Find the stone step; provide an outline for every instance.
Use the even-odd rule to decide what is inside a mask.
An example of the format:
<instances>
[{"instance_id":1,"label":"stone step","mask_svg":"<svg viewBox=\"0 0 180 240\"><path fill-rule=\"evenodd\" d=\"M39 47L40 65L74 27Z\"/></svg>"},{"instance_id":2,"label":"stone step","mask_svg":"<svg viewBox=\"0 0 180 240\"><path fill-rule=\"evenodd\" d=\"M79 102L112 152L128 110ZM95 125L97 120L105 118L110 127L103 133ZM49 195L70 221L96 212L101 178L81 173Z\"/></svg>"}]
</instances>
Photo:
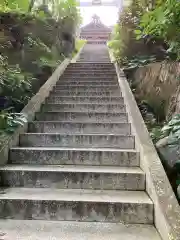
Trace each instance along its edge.
<instances>
[{"instance_id":1,"label":"stone step","mask_svg":"<svg viewBox=\"0 0 180 240\"><path fill-rule=\"evenodd\" d=\"M84 58L92 60L94 62L98 62L98 60L109 59L109 54L106 52L100 52L98 51L93 53L93 56L89 51L87 52L83 52L80 54L80 58Z\"/></svg>"},{"instance_id":2,"label":"stone step","mask_svg":"<svg viewBox=\"0 0 180 240\"><path fill-rule=\"evenodd\" d=\"M121 97L117 97L109 96L110 97L95 96L91 97L87 96L83 97L75 96L77 97L69 96L50 96L46 99L46 103L64 103L69 104L82 103L86 104L87 103L102 103L100 104L106 103L113 104L111 103L120 104L124 104L124 99Z\"/></svg>"},{"instance_id":3,"label":"stone step","mask_svg":"<svg viewBox=\"0 0 180 240\"><path fill-rule=\"evenodd\" d=\"M106 78L108 79L110 78L117 77L116 73L106 72L108 73L102 72L98 72L100 73L94 72L85 72L79 73L78 71L76 72L68 73L68 72L66 73L65 71L61 78L67 77L69 78L73 77L77 77L81 78L82 76L86 76L90 78L93 76Z\"/></svg>"},{"instance_id":4,"label":"stone step","mask_svg":"<svg viewBox=\"0 0 180 240\"><path fill-rule=\"evenodd\" d=\"M143 224L128 224L128 225L121 223L110 223L90 222L60 221L26 220L11 220L7 219L5 220L0 220L0 227L5 234L5 240L67 240L78 240L76 239L85 240L140 240L161 240L161 239L155 228L151 225Z\"/></svg>"},{"instance_id":5,"label":"stone step","mask_svg":"<svg viewBox=\"0 0 180 240\"><path fill-rule=\"evenodd\" d=\"M99 67L104 67L102 66L113 68L114 66L114 64L112 63L104 63L106 64L102 63L104 64L98 63L99 64L95 63L92 63L90 64L86 62L80 63L79 63L75 62L77 63L72 63L67 67L73 67L71 68L76 67L84 67L82 68L86 67L90 67L94 68Z\"/></svg>"},{"instance_id":6,"label":"stone step","mask_svg":"<svg viewBox=\"0 0 180 240\"><path fill-rule=\"evenodd\" d=\"M81 63L77 63L75 64L70 64L67 69L68 70L75 70L75 69L87 71L85 70L108 70L112 71L112 70L116 71L114 65L112 63L98 64Z\"/></svg>"},{"instance_id":7,"label":"stone step","mask_svg":"<svg viewBox=\"0 0 180 240\"><path fill-rule=\"evenodd\" d=\"M83 87L90 88L88 87L92 88L90 87L95 86L101 87L100 86L104 88L109 87L114 87L119 88L119 84L117 82L115 83L111 82L102 84L103 83L97 83L97 82L93 84L92 82L92 84L90 83L87 84L86 82L79 82L81 83L76 82L69 84L71 83L67 84L66 82L62 82L61 81L57 82L56 86L58 86L67 87L67 86L71 88L72 87Z\"/></svg>"},{"instance_id":8,"label":"stone step","mask_svg":"<svg viewBox=\"0 0 180 240\"><path fill-rule=\"evenodd\" d=\"M100 57L97 55L92 58L90 58L85 55L83 56L81 56L79 60L79 62L88 62L93 63L91 62L100 63L110 63L110 60L108 56L102 57Z\"/></svg>"},{"instance_id":9,"label":"stone step","mask_svg":"<svg viewBox=\"0 0 180 240\"><path fill-rule=\"evenodd\" d=\"M69 122L63 122L53 121L45 122L36 121L29 123L29 125L28 132L41 133L62 133L71 134L69 133L77 134L81 133L90 134L90 133L95 134L101 133L112 134L119 134L130 135L131 131L131 125L128 123L120 123L116 124L106 123L107 124L99 123L83 123L73 122L75 123Z\"/></svg>"},{"instance_id":10,"label":"stone step","mask_svg":"<svg viewBox=\"0 0 180 240\"><path fill-rule=\"evenodd\" d=\"M79 80L75 81L61 81L61 80L57 82L56 86L60 85L61 86L68 86L66 85L75 86L73 85L78 86L80 85L81 86L83 85L89 87L89 86L92 87L90 86L95 85L110 86L108 85L112 86L113 85L119 87L119 85L117 81L115 81L99 82L98 80L96 81L77 81Z\"/></svg>"},{"instance_id":11,"label":"stone step","mask_svg":"<svg viewBox=\"0 0 180 240\"><path fill-rule=\"evenodd\" d=\"M113 86L113 85L107 87L99 85L89 87L88 85L88 87L83 85L82 87L78 86L71 87L73 86L68 85L64 87L60 86L59 87L58 85L54 87L55 90L59 90L74 91L83 91L84 93L92 91L98 92L102 90L102 92L105 91L120 91L120 90L119 86L117 89L117 86Z\"/></svg>"},{"instance_id":12,"label":"stone step","mask_svg":"<svg viewBox=\"0 0 180 240\"><path fill-rule=\"evenodd\" d=\"M15 147L10 149L9 156L9 163L17 164L44 165L74 165L72 164L78 165L82 165L105 166L110 166L135 167L139 166L140 162L139 158L139 154L136 150L132 149L127 150L123 149L107 149L101 148L97 149L91 148L50 148L38 148L36 147L26 148Z\"/></svg>"},{"instance_id":13,"label":"stone step","mask_svg":"<svg viewBox=\"0 0 180 240\"><path fill-rule=\"evenodd\" d=\"M81 67L68 67L66 70L66 72L71 71L69 72L75 71L77 71L84 72L82 71L87 72L93 71L96 72L101 72L99 71L104 72L110 72L115 73L116 71L116 69L111 67L106 66L102 67L98 66L100 67L83 67L85 68Z\"/></svg>"},{"instance_id":14,"label":"stone step","mask_svg":"<svg viewBox=\"0 0 180 240\"><path fill-rule=\"evenodd\" d=\"M116 70L114 66L112 68L112 65L105 64L105 65L98 64L94 67L92 67L91 64L89 64L90 66L86 65L85 67L78 66L78 65L82 65L78 63L77 66L73 67L70 64L67 68L66 71L72 71L76 70L74 71L78 70L85 71L85 70L92 71L103 71L101 70L107 71L109 70L111 72L115 72Z\"/></svg>"},{"instance_id":15,"label":"stone step","mask_svg":"<svg viewBox=\"0 0 180 240\"><path fill-rule=\"evenodd\" d=\"M77 189L87 189L116 190L145 190L145 175L140 168L129 168L102 166L92 166L60 165L48 165L44 166L22 165L9 165L0 168L1 180L1 187L11 187L40 188Z\"/></svg>"},{"instance_id":16,"label":"stone step","mask_svg":"<svg viewBox=\"0 0 180 240\"><path fill-rule=\"evenodd\" d=\"M126 112L126 108L124 104L93 104L85 104L82 103L78 104L46 104L42 106L42 111L46 111L65 112L81 112L81 111L85 113L91 112L92 113L100 113L98 112L105 113L124 113ZM51 94L51 96L56 96L58 95Z\"/></svg>"},{"instance_id":17,"label":"stone step","mask_svg":"<svg viewBox=\"0 0 180 240\"><path fill-rule=\"evenodd\" d=\"M115 97L122 96L122 94L120 90L121 89L119 89L112 91L101 91L100 92L100 88L98 89L99 91L95 91L93 90L87 91L85 92L80 90L80 91L62 90L55 89L50 93L52 94L62 96L73 96L71 97L80 96L90 96L88 97L93 96L91 97L96 96L98 97L99 96L105 97L107 96L112 97L110 96Z\"/></svg>"},{"instance_id":18,"label":"stone step","mask_svg":"<svg viewBox=\"0 0 180 240\"><path fill-rule=\"evenodd\" d=\"M126 113L94 113L74 112L54 112L50 111L52 112L47 112L41 113L43 112L36 113L36 120L41 121L61 121L76 122L78 121L84 123L127 123L128 121L128 117Z\"/></svg>"},{"instance_id":19,"label":"stone step","mask_svg":"<svg viewBox=\"0 0 180 240\"><path fill-rule=\"evenodd\" d=\"M72 63L67 67L73 67L71 68L76 67L84 67L82 68L87 67L94 67L92 68L100 67L104 67L102 66L113 68L114 66L114 64L112 63L104 63L106 64L102 63L104 64L98 63L99 64L95 63L92 63L90 64L86 62L80 63L79 63L75 62L77 63Z\"/></svg>"},{"instance_id":20,"label":"stone step","mask_svg":"<svg viewBox=\"0 0 180 240\"><path fill-rule=\"evenodd\" d=\"M110 135L104 134L72 134L66 135L68 134L48 133L26 133L20 135L20 140L19 142L20 146L25 147L77 147L108 148L115 148L130 149L134 149L135 147L135 141L134 136L128 135L116 135L108 134Z\"/></svg>"},{"instance_id":21,"label":"stone step","mask_svg":"<svg viewBox=\"0 0 180 240\"><path fill-rule=\"evenodd\" d=\"M94 63L95 64L110 64L111 63L110 60L103 61L102 59L102 61L100 60L95 61L97 60L87 59L83 58L85 59L77 60L78 65L80 63L85 63L85 62L90 64Z\"/></svg>"},{"instance_id":22,"label":"stone step","mask_svg":"<svg viewBox=\"0 0 180 240\"><path fill-rule=\"evenodd\" d=\"M83 56L77 61L80 62L88 62L93 63L91 62L100 63L110 63L110 59L107 57L98 58L98 56L91 58L85 57L87 56Z\"/></svg>"},{"instance_id":23,"label":"stone step","mask_svg":"<svg viewBox=\"0 0 180 240\"><path fill-rule=\"evenodd\" d=\"M117 76L116 75L112 75L111 77L111 75L103 76L99 75L101 76L91 75L92 76L85 75L81 76L77 75L74 75L70 76L61 76L60 79L63 80L67 80L65 81L70 80L68 81L75 80L80 80L85 81L89 80L90 82L90 80L95 81L111 81L109 80L113 81L113 80L117 82L118 80Z\"/></svg>"},{"instance_id":24,"label":"stone step","mask_svg":"<svg viewBox=\"0 0 180 240\"><path fill-rule=\"evenodd\" d=\"M116 70L114 69L106 69L108 70L104 69L79 69L73 68L75 69L66 69L64 73L63 74L63 75L70 74L74 74L72 75L76 74L81 75L87 74L88 76L88 74L99 75L100 73L100 75L104 74L103 75L107 74L110 75L108 74L116 75Z\"/></svg>"},{"instance_id":25,"label":"stone step","mask_svg":"<svg viewBox=\"0 0 180 240\"><path fill-rule=\"evenodd\" d=\"M134 191L94 190L70 189L28 188L8 188L1 191L0 200L0 218L17 219L22 220L26 219L43 220L63 220L67 221L98 222L120 222L138 224L153 224L153 204L147 195L142 191Z\"/></svg>"},{"instance_id":26,"label":"stone step","mask_svg":"<svg viewBox=\"0 0 180 240\"><path fill-rule=\"evenodd\" d=\"M85 58L86 59L81 63L87 62L89 62L85 60L89 60L90 60L95 63L101 63L101 61L99 60L103 59L107 59L109 58L109 54L108 53L104 53L97 51L94 53L93 52L93 56L89 51L87 52L81 53L79 59L81 58ZM112 63L109 61L107 61L107 63Z\"/></svg>"}]
</instances>

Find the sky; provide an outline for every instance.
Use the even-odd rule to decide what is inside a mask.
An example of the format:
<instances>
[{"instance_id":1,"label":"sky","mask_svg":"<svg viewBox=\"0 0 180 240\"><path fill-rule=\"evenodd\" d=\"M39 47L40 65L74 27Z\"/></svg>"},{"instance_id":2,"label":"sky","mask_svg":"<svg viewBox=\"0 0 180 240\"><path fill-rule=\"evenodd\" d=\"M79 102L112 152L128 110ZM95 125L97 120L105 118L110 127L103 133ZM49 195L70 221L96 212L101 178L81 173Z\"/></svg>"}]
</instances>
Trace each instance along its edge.
<instances>
[{"instance_id":1,"label":"sky","mask_svg":"<svg viewBox=\"0 0 180 240\"><path fill-rule=\"evenodd\" d=\"M83 17L83 24L81 25L85 25L89 23L90 22L93 15L96 14L100 17L101 20L105 25L110 26L114 25L117 21L118 17L118 9L117 7L101 6L96 7L92 6L94 7L82 7L80 8L82 19Z\"/></svg>"},{"instance_id":2,"label":"sky","mask_svg":"<svg viewBox=\"0 0 180 240\"><path fill-rule=\"evenodd\" d=\"M106 2L111 2L116 1L117 5L118 3L118 7L116 6L100 6L84 7L80 7L81 14L83 18L83 24L81 25L85 25L89 23L90 22L93 15L93 14L97 14L100 18L103 23L108 26L112 26L112 25L116 24L116 23L118 19L118 15L119 9L122 9L122 6L127 6L133 0L79 0L80 4L84 2L88 2L91 3L94 1L101 1L101 3Z\"/></svg>"}]
</instances>

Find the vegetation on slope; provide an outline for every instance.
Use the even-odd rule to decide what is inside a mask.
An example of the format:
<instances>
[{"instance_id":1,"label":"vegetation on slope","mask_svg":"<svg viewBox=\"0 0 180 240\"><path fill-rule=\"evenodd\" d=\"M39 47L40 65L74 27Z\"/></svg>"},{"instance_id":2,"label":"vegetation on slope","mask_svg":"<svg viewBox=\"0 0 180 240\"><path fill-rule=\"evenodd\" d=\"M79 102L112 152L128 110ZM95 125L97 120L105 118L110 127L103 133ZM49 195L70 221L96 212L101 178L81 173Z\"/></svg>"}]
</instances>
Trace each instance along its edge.
<instances>
[{"instance_id":1,"label":"vegetation on slope","mask_svg":"<svg viewBox=\"0 0 180 240\"><path fill-rule=\"evenodd\" d=\"M111 39L108 45L112 49L115 59L126 72L132 69L131 73L138 68L153 62L167 60L172 61L179 61L180 57L180 1L174 0L157 0L153 1L133 0L129 6L124 8L119 16L119 20L113 31ZM180 156L179 152L180 140L180 114L171 117L173 118L169 121L166 121L166 117L164 114L163 104L161 109L157 108L159 104L148 102L148 99L140 99L136 91L136 87L130 82L131 87L135 95L138 104L145 121L150 132L151 137L155 144L160 140L168 139L167 144L171 152L175 151L179 156L179 160L175 161L175 163L169 170L169 166L165 159L160 155L162 161L176 194L180 198L180 186L178 187L180 183Z\"/></svg>"},{"instance_id":2,"label":"vegetation on slope","mask_svg":"<svg viewBox=\"0 0 180 240\"><path fill-rule=\"evenodd\" d=\"M66 57L71 56L75 50L75 45L76 31L79 26L81 19L76 0L1 0L0 7L0 134L9 133L13 132L16 127L26 121L26 118L19 113L29 100L40 88L52 73L53 69Z\"/></svg>"}]
</instances>

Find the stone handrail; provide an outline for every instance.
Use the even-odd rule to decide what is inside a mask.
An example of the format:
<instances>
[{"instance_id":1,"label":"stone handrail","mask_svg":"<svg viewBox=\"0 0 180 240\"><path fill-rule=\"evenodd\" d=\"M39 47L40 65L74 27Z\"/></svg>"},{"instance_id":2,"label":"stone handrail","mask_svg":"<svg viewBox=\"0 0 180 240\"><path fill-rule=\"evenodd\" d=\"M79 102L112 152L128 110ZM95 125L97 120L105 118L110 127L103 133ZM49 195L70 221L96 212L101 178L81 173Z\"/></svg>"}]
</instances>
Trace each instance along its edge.
<instances>
[{"instance_id":1,"label":"stone handrail","mask_svg":"<svg viewBox=\"0 0 180 240\"><path fill-rule=\"evenodd\" d=\"M120 69L116 62L115 65L119 83L126 105L129 119L132 124L133 133L136 137L137 149L140 153L141 168L142 168L146 175L146 190L153 202L154 203L155 225L161 236L163 240L180 240L180 207L178 203L168 179L158 155L149 135L148 131L145 124L135 100L124 73Z\"/></svg>"},{"instance_id":2,"label":"stone handrail","mask_svg":"<svg viewBox=\"0 0 180 240\"><path fill-rule=\"evenodd\" d=\"M22 114L26 115L27 118L27 122L32 121L35 117L35 113L39 111L41 107L42 104L48 96L51 90L52 90L59 78L62 74L70 62L72 60L68 59L65 59L56 69L52 75L39 90L37 94L31 98L31 99L21 112ZM3 144L0 149L0 165L3 165L7 163L8 159L9 148L13 146L17 146L19 142L19 135L27 131L28 126L28 122L24 126L18 127L14 133L10 136L6 137Z\"/></svg>"}]
</instances>

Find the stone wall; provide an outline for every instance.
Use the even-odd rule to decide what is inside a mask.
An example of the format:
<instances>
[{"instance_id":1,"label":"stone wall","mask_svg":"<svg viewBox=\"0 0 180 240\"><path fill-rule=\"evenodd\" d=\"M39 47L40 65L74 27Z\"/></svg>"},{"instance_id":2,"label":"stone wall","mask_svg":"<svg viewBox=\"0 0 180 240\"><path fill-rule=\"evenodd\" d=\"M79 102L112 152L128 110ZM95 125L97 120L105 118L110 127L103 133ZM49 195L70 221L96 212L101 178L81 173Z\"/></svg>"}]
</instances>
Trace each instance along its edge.
<instances>
[{"instance_id":1,"label":"stone wall","mask_svg":"<svg viewBox=\"0 0 180 240\"><path fill-rule=\"evenodd\" d=\"M158 111L160 111L160 108L163 107L166 118L168 119L175 113L180 113L180 63L174 62L169 62L163 61L165 62L161 62L150 64L144 67L137 69L133 75L133 82L137 90L136 93L139 99L144 99L145 100Z\"/></svg>"}]
</instances>

